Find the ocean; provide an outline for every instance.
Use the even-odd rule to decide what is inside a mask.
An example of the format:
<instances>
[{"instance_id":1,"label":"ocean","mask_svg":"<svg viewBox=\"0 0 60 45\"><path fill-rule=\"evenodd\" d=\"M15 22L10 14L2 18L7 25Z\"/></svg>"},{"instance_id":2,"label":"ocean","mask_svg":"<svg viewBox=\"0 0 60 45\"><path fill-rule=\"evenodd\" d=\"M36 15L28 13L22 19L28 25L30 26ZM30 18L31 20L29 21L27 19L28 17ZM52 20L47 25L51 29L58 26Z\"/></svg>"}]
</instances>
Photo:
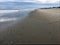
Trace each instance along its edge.
<instances>
[{"instance_id":1,"label":"ocean","mask_svg":"<svg viewBox=\"0 0 60 45\"><path fill-rule=\"evenodd\" d=\"M0 10L0 30L2 30L6 28L15 24L19 21L26 17L27 15L28 17L28 13L33 10L36 8L32 9L26 9L14 10Z\"/></svg>"}]
</instances>

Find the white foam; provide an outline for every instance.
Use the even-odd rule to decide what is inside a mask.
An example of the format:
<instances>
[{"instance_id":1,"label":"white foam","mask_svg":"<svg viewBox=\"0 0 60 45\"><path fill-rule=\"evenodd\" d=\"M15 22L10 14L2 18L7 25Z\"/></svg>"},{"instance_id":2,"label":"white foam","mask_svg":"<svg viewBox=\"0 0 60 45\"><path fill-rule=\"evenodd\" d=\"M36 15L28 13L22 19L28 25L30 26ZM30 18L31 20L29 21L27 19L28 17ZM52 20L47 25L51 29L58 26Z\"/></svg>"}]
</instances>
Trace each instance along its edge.
<instances>
[{"instance_id":1,"label":"white foam","mask_svg":"<svg viewBox=\"0 0 60 45\"><path fill-rule=\"evenodd\" d=\"M0 10L0 13L9 13L18 12L20 10Z\"/></svg>"},{"instance_id":2,"label":"white foam","mask_svg":"<svg viewBox=\"0 0 60 45\"><path fill-rule=\"evenodd\" d=\"M1 18L0 21L1 22L12 21L14 21L18 18Z\"/></svg>"}]
</instances>

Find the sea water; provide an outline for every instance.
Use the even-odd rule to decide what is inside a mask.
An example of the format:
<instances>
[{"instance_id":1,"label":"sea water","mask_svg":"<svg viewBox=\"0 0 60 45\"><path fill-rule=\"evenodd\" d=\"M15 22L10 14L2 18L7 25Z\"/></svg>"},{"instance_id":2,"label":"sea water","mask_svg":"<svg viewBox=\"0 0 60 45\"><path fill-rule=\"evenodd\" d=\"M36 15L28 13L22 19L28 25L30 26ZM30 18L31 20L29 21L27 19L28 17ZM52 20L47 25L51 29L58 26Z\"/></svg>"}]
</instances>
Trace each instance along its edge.
<instances>
[{"instance_id":1,"label":"sea water","mask_svg":"<svg viewBox=\"0 0 60 45\"><path fill-rule=\"evenodd\" d=\"M21 20L28 15L29 12L35 9L36 8L31 8L33 9L26 9L14 10L0 10L0 30L1 30L9 26L11 26L18 22L18 19L20 21Z\"/></svg>"}]
</instances>

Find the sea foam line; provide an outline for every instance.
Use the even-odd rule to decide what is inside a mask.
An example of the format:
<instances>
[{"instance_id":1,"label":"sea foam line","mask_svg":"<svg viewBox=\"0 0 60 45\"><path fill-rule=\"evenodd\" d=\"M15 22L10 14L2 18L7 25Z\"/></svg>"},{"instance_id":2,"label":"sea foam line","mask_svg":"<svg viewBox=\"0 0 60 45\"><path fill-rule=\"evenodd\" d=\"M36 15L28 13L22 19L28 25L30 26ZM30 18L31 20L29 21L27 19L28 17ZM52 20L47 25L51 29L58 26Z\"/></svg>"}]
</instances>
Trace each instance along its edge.
<instances>
[{"instance_id":1,"label":"sea foam line","mask_svg":"<svg viewBox=\"0 0 60 45\"><path fill-rule=\"evenodd\" d=\"M18 18L1 18L0 21L1 22L12 21L14 21Z\"/></svg>"}]
</instances>

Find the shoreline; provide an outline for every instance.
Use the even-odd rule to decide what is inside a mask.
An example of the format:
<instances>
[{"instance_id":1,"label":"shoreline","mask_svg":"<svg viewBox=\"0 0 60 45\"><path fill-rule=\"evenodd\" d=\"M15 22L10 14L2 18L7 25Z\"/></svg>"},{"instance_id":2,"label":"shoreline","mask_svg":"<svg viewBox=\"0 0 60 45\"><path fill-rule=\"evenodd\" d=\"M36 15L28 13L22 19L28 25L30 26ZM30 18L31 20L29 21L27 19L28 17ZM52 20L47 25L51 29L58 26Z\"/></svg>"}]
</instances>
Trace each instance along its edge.
<instances>
[{"instance_id":1,"label":"shoreline","mask_svg":"<svg viewBox=\"0 0 60 45\"><path fill-rule=\"evenodd\" d=\"M60 15L59 15L60 13L59 13L60 9L57 8L57 9L36 9L36 10L30 12L29 15L24 19L21 22L18 21L18 23L15 25L11 27L9 27L6 29L7 30L0 33L1 36L0 38L1 40L0 41L2 41L2 43L5 43L5 44L9 43L9 44L21 44L21 43L23 44L26 43L27 44L28 43L28 44L35 44L36 43L36 44L59 44L60 43L60 36L59 35L60 34L60 31L59 31L60 28L59 27L60 27ZM1 37L3 37L1 38ZM57 10L57 11L56 11ZM52 11L52 12L51 12ZM2 40L3 40L3 41Z\"/></svg>"}]
</instances>

